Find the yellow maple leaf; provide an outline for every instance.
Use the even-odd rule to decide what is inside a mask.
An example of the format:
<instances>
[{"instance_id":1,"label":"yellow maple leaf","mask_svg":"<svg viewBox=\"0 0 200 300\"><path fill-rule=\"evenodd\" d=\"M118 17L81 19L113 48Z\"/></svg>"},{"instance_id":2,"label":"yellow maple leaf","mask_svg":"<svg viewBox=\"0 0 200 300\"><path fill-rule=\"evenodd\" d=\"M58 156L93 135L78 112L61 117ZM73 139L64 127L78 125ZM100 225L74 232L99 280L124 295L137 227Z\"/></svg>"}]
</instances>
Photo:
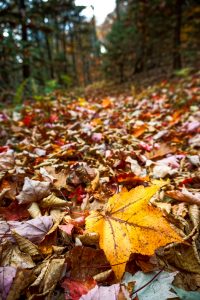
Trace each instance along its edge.
<instances>
[{"instance_id":1,"label":"yellow maple leaf","mask_svg":"<svg viewBox=\"0 0 200 300\"><path fill-rule=\"evenodd\" d=\"M173 230L163 216L160 210L152 206L148 205L148 203L151 198L159 189L164 184L157 184L149 187L139 186L127 192L122 192L111 197L108 202L105 212L93 211L91 213L86 219L86 230L89 232L95 232L99 234L99 243L112 267L117 279L121 278L125 270L126 263L129 259L131 253L139 253L145 255L153 255L156 249L169 243L176 242L183 242L182 238Z\"/></svg>"}]
</instances>

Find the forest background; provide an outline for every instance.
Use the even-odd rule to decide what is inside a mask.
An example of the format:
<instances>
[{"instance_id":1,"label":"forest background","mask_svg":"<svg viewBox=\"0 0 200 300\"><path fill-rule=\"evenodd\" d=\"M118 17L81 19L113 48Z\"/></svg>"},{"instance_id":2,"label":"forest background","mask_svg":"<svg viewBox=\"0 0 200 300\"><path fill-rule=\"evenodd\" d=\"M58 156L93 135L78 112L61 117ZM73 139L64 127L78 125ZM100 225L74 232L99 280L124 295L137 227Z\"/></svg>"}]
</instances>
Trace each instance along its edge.
<instances>
[{"instance_id":1,"label":"forest background","mask_svg":"<svg viewBox=\"0 0 200 300\"><path fill-rule=\"evenodd\" d=\"M135 81L140 82L153 77L159 78L173 74L174 70L193 68L197 70L200 53L200 6L197 0L116 0L116 9L108 15L103 24L97 27L95 17L89 20L83 15L84 6L77 6L74 0L51 0L47 1L39 0L0 0L0 87L1 101L13 101L17 103L26 95L31 95L37 99L44 94L60 89L68 90L75 87L83 87L94 84L101 87L106 82L126 83Z\"/></svg>"}]
</instances>

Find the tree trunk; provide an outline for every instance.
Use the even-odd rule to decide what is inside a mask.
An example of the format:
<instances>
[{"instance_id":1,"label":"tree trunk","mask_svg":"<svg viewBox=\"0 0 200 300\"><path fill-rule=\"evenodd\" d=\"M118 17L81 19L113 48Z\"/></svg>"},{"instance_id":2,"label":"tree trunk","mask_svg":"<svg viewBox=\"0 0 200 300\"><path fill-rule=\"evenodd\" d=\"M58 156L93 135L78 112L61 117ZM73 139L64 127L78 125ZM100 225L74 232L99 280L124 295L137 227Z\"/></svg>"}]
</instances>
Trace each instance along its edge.
<instances>
[{"instance_id":1,"label":"tree trunk","mask_svg":"<svg viewBox=\"0 0 200 300\"><path fill-rule=\"evenodd\" d=\"M120 21L120 0L116 0L116 11L117 21Z\"/></svg>"},{"instance_id":2,"label":"tree trunk","mask_svg":"<svg viewBox=\"0 0 200 300\"><path fill-rule=\"evenodd\" d=\"M49 63L50 73L51 79L54 79L54 68L52 56L51 48L50 46L48 34L45 34L45 38L47 51Z\"/></svg>"},{"instance_id":3,"label":"tree trunk","mask_svg":"<svg viewBox=\"0 0 200 300\"><path fill-rule=\"evenodd\" d=\"M67 74L68 69L68 65L66 51L66 45L67 47L66 41L66 37L65 30L66 24L64 21L63 26L63 32L62 39L63 53L64 61L64 65L63 70L64 68L64 73Z\"/></svg>"},{"instance_id":4,"label":"tree trunk","mask_svg":"<svg viewBox=\"0 0 200 300\"><path fill-rule=\"evenodd\" d=\"M69 29L70 41L72 52L72 64L73 68L74 78L75 85L79 85L79 81L77 71L77 64L75 50L75 39L73 29L70 25L69 23Z\"/></svg>"},{"instance_id":5,"label":"tree trunk","mask_svg":"<svg viewBox=\"0 0 200 300\"><path fill-rule=\"evenodd\" d=\"M181 0L176 0L175 7L175 15L176 21L174 31L174 35L173 54L173 69L181 69L182 65L180 47L181 49L181 32L182 14L182 7L183 1Z\"/></svg>"},{"instance_id":6,"label":"tree trunk","mask_svg":"<svg viewBox=\"0 0 200 300\"><path fill-rule=\"evenodd\" d=\"M25 0L19 0L19 9L21 28L21 33L23 45L23 63L22 67L23 75L23 79L27 79L30 75L30 71L29 60L28 55L29 57L27 43L28 43L28 39L26 21L26 11Z\"/></svg>"},{"instance_id":7,"label":"tree trunk","mask_svg":"<svg viewBox=\"0 0 200 300\"><path fill-rule=\"evenodd\" d=\"M124 81L124 64L125 63L121 62L119 64L119 71L120 79L120 83L123 83Z\"/></svg>"}]
</instances>

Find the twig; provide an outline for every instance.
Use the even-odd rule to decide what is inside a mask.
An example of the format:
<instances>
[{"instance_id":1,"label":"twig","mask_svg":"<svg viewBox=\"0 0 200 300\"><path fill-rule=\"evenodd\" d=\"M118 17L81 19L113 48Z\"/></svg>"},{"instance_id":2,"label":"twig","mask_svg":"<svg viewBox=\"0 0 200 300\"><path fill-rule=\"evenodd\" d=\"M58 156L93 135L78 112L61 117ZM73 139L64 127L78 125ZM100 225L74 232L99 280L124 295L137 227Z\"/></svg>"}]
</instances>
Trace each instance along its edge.
<instances>
[{"instance_id":1,"label":"twig","mask_svg":"<svg viewBox=\"0 0 200 300\"><path fill-rule=\"evenodd\" d=\"M164 266L158 273L153 276L151 280L150 280L145 284L139 288L135 291L134 290L131 294L131 298L134 294L138 294L136 293L138 292L147 286L157 278L164 269Z\"/></svg>"}]
</instances>

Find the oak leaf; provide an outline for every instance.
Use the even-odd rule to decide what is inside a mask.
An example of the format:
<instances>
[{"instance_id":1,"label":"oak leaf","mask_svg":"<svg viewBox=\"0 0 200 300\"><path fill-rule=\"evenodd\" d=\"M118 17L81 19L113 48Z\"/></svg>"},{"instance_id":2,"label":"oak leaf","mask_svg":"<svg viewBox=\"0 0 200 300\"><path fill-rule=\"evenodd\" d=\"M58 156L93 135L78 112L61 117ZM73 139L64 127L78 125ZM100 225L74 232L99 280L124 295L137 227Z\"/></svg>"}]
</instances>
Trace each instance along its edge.
<instances>
[{"instance_id":1,"label":"oak leaf","mask_svg":"<svg viewBox=\"0 0 200 300\"><path fill-rule=\"evenodd\" d=\"M158 183L148 187L139 186L127 192L122 192L111 197L108 202L105 212L93 211L86 219L86 230L89 232L95 232L99 234L100 238L100 246L104 251L107 258L110 263L117 278L120 279L125 271L125 267L131 253L139 253L143 255L153 255L156 249L169 243L176 242L183 242L182 238L173 230L163 216L160 210L152 206L148 205L148 203L152 196L158 191L162 184Z\"/></svg>"}]
</instances>

